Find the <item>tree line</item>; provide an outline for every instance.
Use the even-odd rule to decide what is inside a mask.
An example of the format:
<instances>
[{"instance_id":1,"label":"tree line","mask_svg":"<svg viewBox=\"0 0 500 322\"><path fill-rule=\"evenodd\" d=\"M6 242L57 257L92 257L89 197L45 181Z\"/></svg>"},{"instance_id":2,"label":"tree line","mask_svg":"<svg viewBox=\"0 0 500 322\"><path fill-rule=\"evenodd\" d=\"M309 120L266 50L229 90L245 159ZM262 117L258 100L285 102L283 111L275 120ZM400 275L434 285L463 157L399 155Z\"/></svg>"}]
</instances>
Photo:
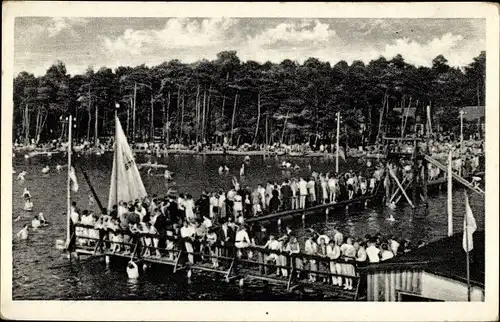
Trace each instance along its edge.
<instances>
[{"instance_id":1,"label":"tree line","mask_svg":"<svg viewBox=\"0 0 500 322\"><path fill-rule=\"evenodd\" d=\"M230 144L255 143L279 143L328 142L334 137L336 128L335 112L341 112L342 118L341 128L342 138L349 144L357 144L361 139L373 143L381 128L387 130L388 125L400 123L394 108L417 107L417 116L425 112L425 106L431 105L434 120L444 131L454 131L459 123L458 110L461 106L485 105L485 51L481 52L469 65L458 68L449 66L446 58L441 55L432 60L432 67L418 67L407 63L400 54L389 60L381 57L366 64L356 60L350 65L344 60L333 65L311 57L302 64L286 59L279 63L247 61L242 63L235 51L219 52L215 60L202 60L188 65L174 59L152 67L142 65L135 67L120 66L114 70L104 67L96 71L90 68L82 75L69 75L63 62L59 61L50 67L43 76L37 77L27 72L21 72L14 79L13 137L24 143L33 138L37 143L65 137L67 128L64 116L70 113L77 119L73 134L77 139L93 141L96 137L113 136L115 105L119 104L118 115L130 141L157 141L188 144L194 142L221 143L224 137ZM446 113L434 112L446 106Z\"/></svg>"}]
</instances>

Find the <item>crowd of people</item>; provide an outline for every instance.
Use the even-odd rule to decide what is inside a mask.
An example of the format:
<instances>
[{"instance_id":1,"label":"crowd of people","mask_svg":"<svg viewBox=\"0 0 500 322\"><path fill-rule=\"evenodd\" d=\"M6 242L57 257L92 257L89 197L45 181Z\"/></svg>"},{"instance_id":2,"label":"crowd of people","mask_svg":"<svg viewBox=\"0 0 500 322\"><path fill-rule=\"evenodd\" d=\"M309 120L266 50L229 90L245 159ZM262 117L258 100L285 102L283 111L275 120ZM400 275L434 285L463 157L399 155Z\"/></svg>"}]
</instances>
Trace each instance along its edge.
<instances>
[{"instance_id":1,"label":"crowd of people","mask_svg":"<svg viewBox=\"0 0 500 322\"><path fill-rule=\"evenodd\" d=\"M175 253L179 251L187 252L187 261L192 264L205 259L215 268L222 266L217 256L234 257L242 257L273 265L267 272L286 277L290 274L292 265L296 270L297 278L306 279L312 282L333 283L351 291L353 279L345 276L356 276L355 266L387 260L408 249L407 241L398 241L391 236L385 237L380 234L359 238L344 235L337 229L320 233L309 229L303 241L299 241L299 236L288 227L281 231L270 233L266 228L256 223L249 226L245 221L243 195L236 181L225 202L219 203L221 196L225 198L226 194L210 194L204 193L196 202L190 194L176 196L169 194L163 197L155 195L131 202L121 201L108 212L102 215L86 210L81 211L74 202L71 209L71 217L73 238L70 251L76 244L94 246L100 240L100 249L107 247L111 252L129 254L134 251L132 245L139 243L142 257L174 259ZM255 201L260 207L273 207L273 198L283 198L283 193L278 192L277 187L269 188L271 197L267 199L266 188L261 185L255 190L265 196L261 199L254 193ZM247 212L252 215L255 207L247 206ZM309 194L310 203L316 202ZM292 207L292 198L287 206Z\"/></svg>"}]
</instances>

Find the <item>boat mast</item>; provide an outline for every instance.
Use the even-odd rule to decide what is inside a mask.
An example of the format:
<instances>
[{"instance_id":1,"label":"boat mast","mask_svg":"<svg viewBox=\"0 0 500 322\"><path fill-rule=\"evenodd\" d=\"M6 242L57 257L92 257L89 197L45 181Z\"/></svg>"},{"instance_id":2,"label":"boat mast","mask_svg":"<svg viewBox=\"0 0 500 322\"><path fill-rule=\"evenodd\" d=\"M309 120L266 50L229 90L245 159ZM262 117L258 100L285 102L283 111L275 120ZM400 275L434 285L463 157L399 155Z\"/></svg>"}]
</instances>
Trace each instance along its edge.
<instances>
[{"instance_id":1,"label":"boat mast","mask_svg":"<svg viewBox=\"0 0 500 322\"><path fill-rule=\"evenodd\" d=\"M117 124L118 120L118 113L117 113L120 106L120 104L119 103L115 103L115 149L114 153L115 173L115 205L118 205L118 160L117 155L118 157L117 150L117 146L118 128ZM135 110L134 113L135 115ZM134 134L135 136L135 131Z\"/></svg>"},{"instance_id":2,"label":"boat mast","mask_svg":"<svg viewBox=\"0 0 500 322\"><path fill-rule=\"evenodd\" d=\"M68 160L68 164L67 187L67 245L69 245L71 237L70 234L70 229L71 221L70 223L71 211L71 180L70 176L71 168L72 144L72 115L70 114L68 118L68 146L67 150Z\"/></svg>"},{"instance_id":3,"label":"boat mast","mask_svg":"<svg viewBox=\"0 0 500 322\"><path fill-rule=\"evenodd\" d=\"M336 137L336 172L338 175L339 171L339 142L340 124L340 112L337 112L337 127L336 132L337 130Z\"/></svg>"}]
</instances>

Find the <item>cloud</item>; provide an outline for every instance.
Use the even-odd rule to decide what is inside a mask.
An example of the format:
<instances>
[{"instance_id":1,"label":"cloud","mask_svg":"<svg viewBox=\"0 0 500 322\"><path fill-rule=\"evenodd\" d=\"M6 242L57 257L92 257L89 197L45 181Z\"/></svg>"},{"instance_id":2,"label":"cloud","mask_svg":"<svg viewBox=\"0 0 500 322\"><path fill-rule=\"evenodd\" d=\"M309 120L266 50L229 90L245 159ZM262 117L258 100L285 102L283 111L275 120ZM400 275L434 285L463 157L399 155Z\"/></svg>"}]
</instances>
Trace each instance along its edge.
<instances>
[{"instance_id":1,"label":"cloud","mask_svg":"<svg viewBox=\"0 0 500 322\"><path fill-rule=\"evenodd\" d=\"M203 20L184 18L169 19L162 30L151 29L135 30L131 29L127 29L122 35L115 39L108 37L102 37L105 48L112 54L129 54L136 55L148 53L160 49L176 49L196 47L212 47L228 41L227 33L238 21L234 19L223 18L203 19Z\"/></svg>"},{"instance_id":2,"label":"cloud","mask_svg":"<svg viewBox=\"0 0 500 322\"><path fill-rule=\"evenodd\" d=\"M88 19L83 18L53 17L49 23L47 29L49 38L52 38L58 35L64 31L68 31L72 33L72 35L76 35L73 29L74 26L83 25L88 24Z\"/></svg>"},{"instance_id":3,"label":"cloud","mask_svg":"<svg viewBox=\"0 0 500 322\"><path fill-rule=\"evenodd\" d=\"M317 20L310 22L312 21L291 22L281 23L274 27L263 31L263 32L252 37L247 38L250 47L256 48L287 49L283 47L312 46L323 45L327 44L337 36L335 30L330 29L330 25Z\"/></svg>"},{"instance_id":4,"label":"cloud","mask_svg":"<svg viewBox=\"0 0 500 322\"><path fill-rule=\"evenodd\" d=\"M421 66L431 66L434 58L441 54L449 60L450 65L460 65L465 62L458 57L454 51L463 44L464 37L461 35L454 35L451 33L446 33L439 38L435 38L426 43L420 43L416 41L405 38L396 39L392 44L387 44L384 50L379 54L389 59L400 53L407 62ZM466 63L472 62L472 57L476 56L479 52L470 52L468 61Z\"/></svg>"}]
</instances>

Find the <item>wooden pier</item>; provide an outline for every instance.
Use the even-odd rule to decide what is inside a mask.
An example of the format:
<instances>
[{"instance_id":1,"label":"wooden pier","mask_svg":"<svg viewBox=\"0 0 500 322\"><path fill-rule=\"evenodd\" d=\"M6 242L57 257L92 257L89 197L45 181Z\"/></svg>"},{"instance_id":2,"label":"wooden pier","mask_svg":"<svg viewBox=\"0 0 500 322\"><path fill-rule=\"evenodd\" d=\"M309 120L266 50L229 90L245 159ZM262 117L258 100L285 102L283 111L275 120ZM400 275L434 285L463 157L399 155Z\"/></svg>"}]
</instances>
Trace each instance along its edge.
<instances>
[{"instance_id":1,"label":"wooden pier","mask_svg":"<svg viewBox=\"0 0 500 322\"><path fill-rule=\"evenodd\" d=\"M237 280L262 280L274 285L284 285L288 292L303 289L312 289L334 298L349 300L360 300L365 298L365 294L360 288L362 278L358 273L356 262L342 259L333 260L327 257L270 250L257 246L251 246L241 249L216 245L203 244L202 251L187 252L182 246L174 249L158 248L145 245L154 245L153 240L159 238L159 235L145 234L133 234L126 232L120 232L130 237L132 241L128 243L118 243L110 241L106 236L102 239L87 237L82 234L74 235L76 246L75 252L79 256L106 257L106 262L119 258L147 265L159 265L161 269L168 268L173 275L183 271L191 273L202 272L218 274L225 283ZM330 267L331 263L339 265L344 268L348 266L351 268L339 273L332 273ZM91 226L77 224L76 226L86 230L97 229ZM184 245L183 240L166 237L179 245ZM112 247L118 245L123 248L119 251L113 252ZM345 289L345 283L349 280L353 288ZM157 250L161 254L154 256ZM150 255L145 254L149 248ZM145 242L149 239L150 243Z\"/></svg>"}]
</instances>

